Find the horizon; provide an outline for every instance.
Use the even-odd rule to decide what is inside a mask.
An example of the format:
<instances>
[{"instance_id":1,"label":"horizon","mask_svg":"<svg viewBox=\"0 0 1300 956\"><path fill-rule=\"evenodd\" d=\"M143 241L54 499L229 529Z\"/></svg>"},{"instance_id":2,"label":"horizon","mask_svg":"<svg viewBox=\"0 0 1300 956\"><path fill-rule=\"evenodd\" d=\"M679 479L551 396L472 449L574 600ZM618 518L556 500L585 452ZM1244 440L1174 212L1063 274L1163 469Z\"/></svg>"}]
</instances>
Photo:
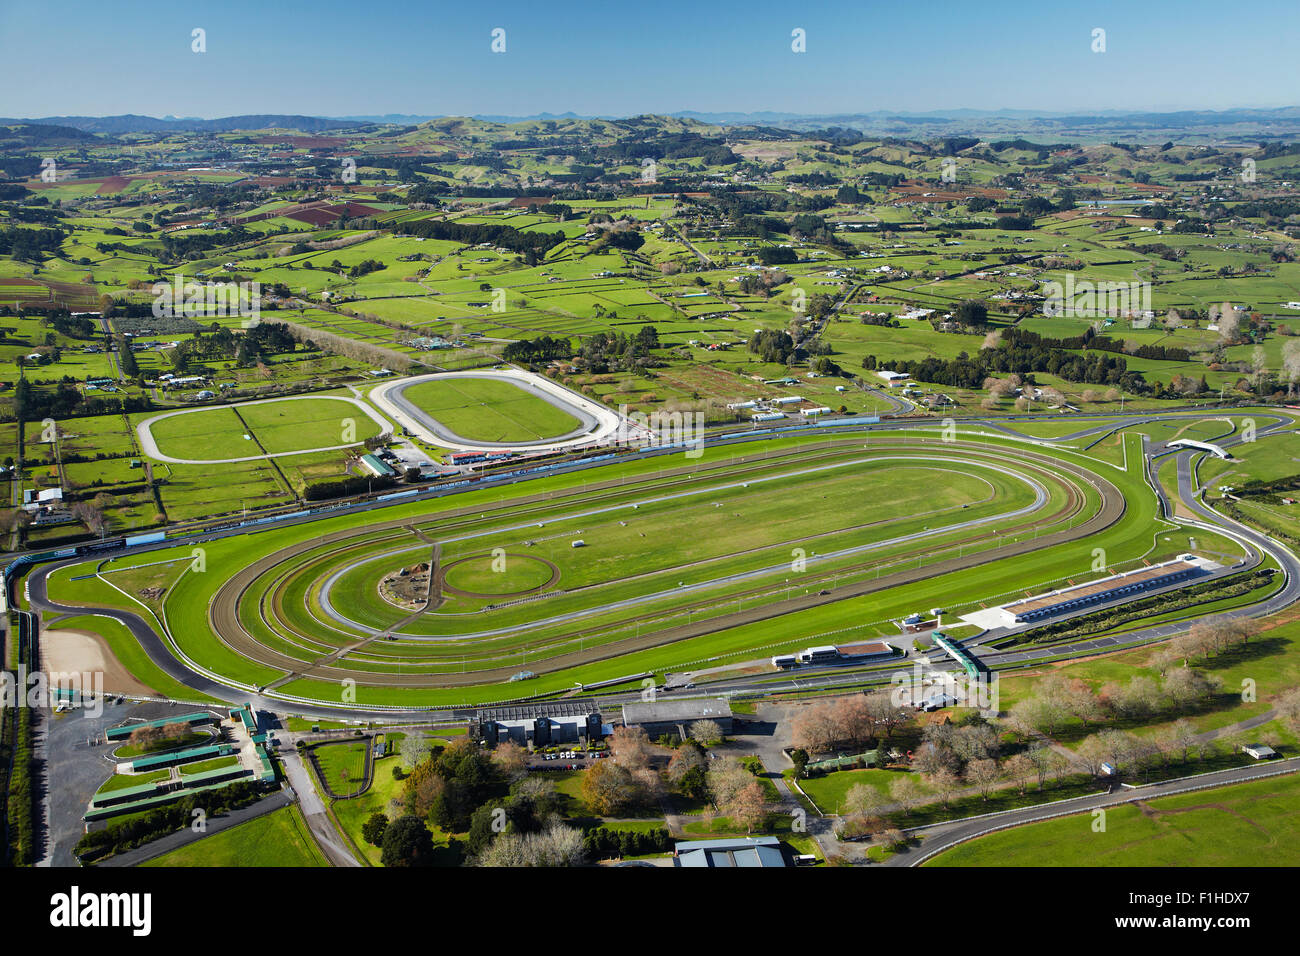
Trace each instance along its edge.
<instances>
[{"instance_id":1,"label":"horizon","mask_svg":"<svg viewBox=\"0 0 1300 956\"><path fill-rule=\"evenodd\" d=\"M96 114L68 113L5 117L16 121L38 122L56 119L106 119L134 116L166 122L211 122L248 116L298 117L307 119L367 122L396 122L400 119L422 123L448 119L467 119L510 123L533 121L537 119L617 121L648 117L675 119L695 119L701 117L760 117L769 116L801 121L834 119L876 115L906 118L952 118L964 113L994 118L1016 116L1033 118L1147 115L1174 116L1184 113L1223 114L1252 111L1271 112L1300 108L1299 102L1272 107L1237 105L1214 109L1187 108L1163 110L1131 109L1109 109L1062 111L964 107L919 111L870 110L859 113L840 113L730 110L724 109L704 111L687 109L664 112L582 114L571 111L544 110L527 114L473 113L408 113L392 111L365 114L317 113L286 111L208 115L147 114L134 111ZM727 120L701 119L713 125L732 125Z\"/></svg>"},{"instance_id":2,"label":"horizon","mask_svg":"<svg viewBox=\"0 0 1300 956\"><path fill-rule=\"evenodd\" d=\"M808 11L762 0L738 13L670 1L649 12L573 2L557 14L512 1L487 12L436 8L400 0L390 21L372 21L381 38L359 40L354 6L336 0L310 5L294 1L267 11L245 0L177 10L157 0L133 4L132 15L75 0L54 20L44 9L12 5L0 11L0 54L16 75L31 80L0 94L0 114L17 117L147 115L205 119L261 114L333 117L385 115L526 117L546 113L608 118L683 113L775 113L817 117L882 112L914 115L959 110L1044 113L1169 112L1283 108L1300 102L1300 80L1289 66L1288 37L1300 30L1300 8L1274 0L1260 3L1249 18L1223 18L1208 0L1179 3L1162 0L1135 11L1109 0L1084 13L1064 9L1041 10L1025 0L1002 0L979 8L936 11L935 4L918 4L882 15L841 0ZM103 80L104 49L115 50L111 84ZM794 29L804 30L805 53L792 51ZM504 53L491 52L496 28L504 29ZM203 30L204 52L193 52L195 28ZM1105 31L1105 50L1094 53L1097 28ZM371 61L376 44L382 46L382 69ZM50 71L51 48L58 49L57 75ZM1248 79L1234 73L1238 63L1252 67ZM965 106L948 107L958 89Z\"/></svg>"}]
</instances>

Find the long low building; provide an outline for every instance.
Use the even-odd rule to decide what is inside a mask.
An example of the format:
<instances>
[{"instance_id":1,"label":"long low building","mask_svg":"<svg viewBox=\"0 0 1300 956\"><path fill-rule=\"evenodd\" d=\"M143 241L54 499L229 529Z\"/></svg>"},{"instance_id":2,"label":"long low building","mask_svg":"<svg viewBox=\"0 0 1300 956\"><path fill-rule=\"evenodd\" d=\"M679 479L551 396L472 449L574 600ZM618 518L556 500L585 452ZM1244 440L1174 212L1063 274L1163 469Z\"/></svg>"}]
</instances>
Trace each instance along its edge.
<instances>
[{"instance_id":1,"label":"long low building","mask_svg":"<svg viewBox=\"0 0 1300 956\"><path fill-rule=\"evenodd\" d=\"M731 733L733 725L733 717L729 702L721 698L687 698L676 700L646 701L624 704L622 710L624 725L629 727L638 726L643 728L651 738L663 734L688 732L690 724L704 720L716 721L724 734Z\"/></svg>"},{"instance_id":2,"label":"long low building","mask_svg":"<svg viewBox=\"0 0 1300 956\"><path fill-rule=\"evenodd\" d=\"M1050 617L1133 596L1187 580L1205 573L1205 568L1200 560L1191 555L1185 555L1177 559L1119 574L1094 582L1058 590L1005 605L1001 610L1016 625L1037 622Z\"/></svg>"}]
</instances>

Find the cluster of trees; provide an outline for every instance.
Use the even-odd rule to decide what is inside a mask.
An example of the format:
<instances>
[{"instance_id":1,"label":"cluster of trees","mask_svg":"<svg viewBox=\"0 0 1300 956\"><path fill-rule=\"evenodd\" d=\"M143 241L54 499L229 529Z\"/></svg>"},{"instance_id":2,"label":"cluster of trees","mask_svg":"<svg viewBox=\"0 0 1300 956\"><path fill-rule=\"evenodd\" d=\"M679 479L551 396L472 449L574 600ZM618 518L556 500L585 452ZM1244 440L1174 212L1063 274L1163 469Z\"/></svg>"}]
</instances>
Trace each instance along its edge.
<instances>
[{"instance_id":1,"label":"cluster of trees","mask_svg":"<svg viewBox=\"0 0 1300 956\"><path fill-rule=\"evenodd\" d=\"M396 485L396 479L388 476L365 477L361 476L353 476L343 479L318 482L307 485L302 496L308 501L318 501L351 496L390 488Z\"/></svg>"},{"instance_id":2,"label":"cluster of trees","mask_svg":"<svg viewBox=\"0 0 1300 956\"><path fill-rule=\"evenodd\" d=\"M487 243L527 257L530 265L534 264L550 249L564 241L563 232L520 231L510 226L498 224L466 224L433 220L411 221L392 227L405 235L431 239L447 240L472 245Z\"/></svg>"},{"instance_id":3,"label":"cluster of trees","mask_svg":"<svg viewBox=\"0 0 1300 956\"><path fill-rule=\"evenodd\" d=\"M1161 681L1139 674L1125 683L1109 682L1096 692L1087 682L1054 674L1038 682L1030 695L1017 702L1010 710L1007 723L1012 730L1026 736L1039 734L1054 735L1069 719L1078 720L1084 728L1110 720L1133 720L1192 712L1208 703L1219 691L1221 684L1218 678L1189 667L1169 667Z\"/></svg>"},{"instance_id":4,"label":"cluster of trees","mask_svg":"<svg viewBox=\"0 0 1300 956\"><path fill-rule=\"evenodd\" d=\"M155 254L160 262L166 264L205 258L211 250L222 247L236 245L253 240L258 237L248 232L243 226L235 225L223 231L208 233L200 233L189 231L167 233L162 236L162 248ZM134 249L135 247L119 243L112 246L116 249Z\"/></svg>"},{"instance_id":5,"label":"cluster of trees","mask_svg":"<svg viewBox=\"0 0 1300 956\"><path fill-rule=\"evenodd\" d=\"M583 849L587 858L593 860L609 859L668 852L672 848L669 832L665 827L648 831L624 830L601 826L589 830L583 838Z\"/></svg>"},{"instance_id":6,"label":"cluster of trees","mask_svg":"<svg viewBox=\"0 0 1300 956\"><path fill-rule=\"evenodd\" d=\"M44 253L57 253L66 235L62 230L52 228L47 229L5 228L0 230L0 255L7 255L19 261L38 261Z\"/></svg>"},{"instance_id":7,"label":"cluster of trees","mask_svg":"<svg viewBox=\"0 0 1300 956\"><path fill-rule=\"evenodd\" d=\"M448 831L461 832L469 829L474 811L500 792L504 783L504 775L489 753L481 749L476 742L467 738L461 738L438 750L430 750L420 759L411 764L411 772L405 779L399 802L407 813Z\"/></svg>"},{"instance_id":8,"label":"cluster of trees","mask_svg":"<svg viewBox=\"0 0 1300 956\"><path fill-rule=\"evenodd\" d=\"M604 373L614 371L635 371L664 364L654 358L652 351L660 347L657 331L654 326L642 326L632 337L620 332L600 332L583 339L577 354L578 361L585 369L594 373Z\"/></svg>"},{"instance_id":9,"label":"cluster of trees","mask_svg":"<svg viewBox=\"0 0 1300 956\"><path fill-rule=\"evenodd\" d=\"M1000 734L972 710L970 720L959 727L950 723L926 725L922 743L913 754L912 767L927 776L948 772L960 777L980 761L997 760L1001 751Z\"/></svg>"},{"instance_id":10,"label":"cluster of trees","mask_svg":"<svg viewBox=\"0 0 1300 956\"><path fill-rule=\"evenodd\" d=\"M792 247L782 246L766 246L758 249L758 259L763 265L772 266L796 263L798 259L797 253Z\"/></svg>"},{"instance_id":11,"label":"cluster of trees","mask_svg":"<svg viewBox=\"0 0 1300 956\"><path fill-rule=\"evenodd\" d=\"M1260 623L1252 618L1226 619L1219 618L1199 621L1185 634L1179 636L1162 645L1152 659L1152 665L1163 674L1174 665L1181 663L1184 667L1217 655L1235 646L1244 645L1259 634L1261 627Z\"/></svg>"},{"instance_id":12,"label":"cluster of trees","mask_svg":"<svg viewBox=\"0 0 1300 956\"><path fill-rule=\"evenodd\" d=\"M467 833L464 848L468 862L481 866L567 866L581 864L588 853L582 832L564 825L562 815L564 798L550 780L528 774L526 750L511 742L503 742L489 753L466 737L434 750L419 733L408 736L401 745L402 761L411 768L390 808L396 818L390 822L387 814L374 813L363 828L363 838L381 848L384 866L430 866L435 852L428 826Z\"/></svg>"},{"instance_id":13,"label":"cluster of trees","mask_svg":"<svg viewBox=\"0 0 1300 956\"><path fill-rule=\"evenodd\" d=\"M386 264L379 260L375 259L365 259L351 267L348 271L348 275L352 278L358 278L377 271L387 268Z\"/></svg>"},{"instance_id":14,"label":"cluster of trees","mask_svg":"<svg viewBox=\"0 0 1300 956\"><path fill-rule=\"evenodd\" d=\"M93 337L97 331L95 325L89 317L85 315L74 316L69 312L65 310L51 313L41 319L42 324L52 328L58 333L73 338L85 339Z\"/></svg>"},{"instance_id":15,"label":"cluster of trees","mask_svg":"<svg viewBox=\"0 0 1300 956\"><path fill-rule=\"evenodd\" d=\"M640 162L643 158L664 159L681 159L701 157L706 166L731 165L741 161L739 157L727 147L725 139L718 137L706 137L694 132L682 132L643 137L630 137L599 147L591 152L598 159L619 164L630 162Z\"/></svg>"},{"instance_id":16,"label":"cluster of trees","mask_svg":"<svg viewBox=\"0 0 1300 956\"><path fill-rule=\"evenodd\" d=\"M1003 331L1000 344L982 348L975 357L962 356L949 360L933 357L917 361L893 362L893 369L925 382L977 390L988 377L1010 373L1022 376L1038 373L1047 373L1069 381L1116 386L1130 392L1144 395L1153 391L1140 372L1129 370L1123 357L1108 351L1090 349L1083 355L1045 344L1034 334L1008 329ZM869 370L876 368L878 361L875 356L868 356L863 367Z\"/></svg>"},{"instance_id":17,"label":"cluster of trees","mask_svg":"<svg viewBox=\"0 0 1300 956\"><path fill-rule=\"evenodd\" d=\"M747 347L749 351L758 355L765 363L788 364L796 351L796 344L790 333L780 330L763 330L753 334L747 342Z\"/></svg>"},{"instance_id":18,"label":"cluster of trees","mask_svg":"<svg viewBox=\"0 0 1300 956\"><path fill-rule=\"evenodd\" d=\"M1133 355L1140 358L1162 361L1183 362L1190 361L1191 354L1184 348L1140 343L1134 340L1123 341L1097 334L1094 328L1088 327L1081 335L1062 338L1052 338L1014 327L1003 330L1000 339L1004 346L1014 348L1037 349L1096 350Z\"/></svg>"},{"instance_id":19,"label":"cluster of trees","mask_svg":"<svg viewBox=\"0 0 1300 956\"><path fill-rule=\"evenodd\" d=\"M963 388L976 389L990 374L1011 372L1024 375L1040 372L1058 376L1068 381L1115 385L1131 393L1146 394L1152 389L1140 373L1127 370L1125 359L1104 354L1080 356L1058 350L1043 351L984 349L974 358L946 360L931 357L918 361L893 362L893 369L925 382ZM874 364L864 363L864 368L873 368Z\"/></svg>"},{"instance_id":20,"label":"cluster of trees","mask_svg":"<svg viewBox=\"0 0 1300 956\"><path fill-rule=\"evenodd\" d=\"M66 418L154 410L155 406L147 394L124 397L86 397L72 381L61 381L52 388L48 386L34 386L24 377L15 384L12 402L13 415L4 417L8 420L37 421L47 418Z\"/></svg>"},{"instance_id":21,"label":"cluster of trees","mask_svg":"<svg viewBox=\"0 0 1300 956\"><path fill-rule=\"evenodd\" d=\"M507 361L530 365L541 365L551 361L566 360L572 357L574 351L571 340L544 335L537 338L517 340L506 345L502 352L502 357Z\"/></svg>"},{"instance_id":22,"label":"cluster of trees","mask_svg":"<svg viewBox=\"0 0 1300 956\"><path fill-rule=\"evenodd\" d=\"M828 752L842 744L857 750L862 750L889 739L897 728L907 720L907 715L893 702L891 690L882 690L836 698L807 708L792 722L793 746L815 754Z\"/></svg>"},{"instance_id":23,"label":"cluster of trees","mask_svg":"<svg viewBox=\"0 0 1300 956\"><path fill-rule=\"evenodd\" d=\"M175 370L182 375L189 372L195 364L232 359L239 365L245 367L260 363L271 355L295 351L297 341L284 323L258 323L240 334L222 326L208 336L196 331L191 339L183 341L169 352L169 356Z\"/></svg>"}]
</instances>

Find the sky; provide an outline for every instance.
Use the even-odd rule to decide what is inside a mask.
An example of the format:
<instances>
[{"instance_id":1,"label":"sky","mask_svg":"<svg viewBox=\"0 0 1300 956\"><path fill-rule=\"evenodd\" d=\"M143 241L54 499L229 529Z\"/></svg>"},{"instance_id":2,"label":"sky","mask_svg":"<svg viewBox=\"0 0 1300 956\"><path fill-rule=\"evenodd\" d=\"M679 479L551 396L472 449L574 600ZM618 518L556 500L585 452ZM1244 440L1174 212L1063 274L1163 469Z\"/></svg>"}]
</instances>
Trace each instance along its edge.
<instances>
[{"instance_id":1,"label":"sky","mask_svg":"<svg viewBox=\"0 0 1300 956\"><path fill-rule=\"evenodd\" d=\"M769 111L819 115L892 111L922 112L960 109L1063 111L1214 109L1300 105L1300 4L1292 0L1253 0L1249 4L1180 0L1093 2L1082 0L908 0L887 4L876 0L722 3L711 0L637 0L498 2L279 0L211 2L63 0L56 4L0 0L0 117L139 114L206 117L267 113L334 116L400 113L424 115L528 115L542 112L618 116L644 113ZM504 30L504 52L492 52L495 29ZM805 53L792 50L794 30L803 30ZM193 51L195 29L203 29L206 52ZM1097 29L1104 30L1104 52L1094 52Z\"/></svg>"}]
</instances>

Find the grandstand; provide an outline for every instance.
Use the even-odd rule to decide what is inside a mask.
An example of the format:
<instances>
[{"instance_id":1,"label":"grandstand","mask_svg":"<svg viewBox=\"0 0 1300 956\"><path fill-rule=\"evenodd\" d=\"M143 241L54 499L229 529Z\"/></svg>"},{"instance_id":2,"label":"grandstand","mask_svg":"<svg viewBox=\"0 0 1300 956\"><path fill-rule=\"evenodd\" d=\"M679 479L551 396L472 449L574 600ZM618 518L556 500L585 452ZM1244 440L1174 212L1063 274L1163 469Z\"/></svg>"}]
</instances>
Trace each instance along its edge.
<instances>
[{"instance_id":1,"label":"grandstand","mask_svg":"<svg viewBox=\"0 0 1300 956\"><path fill-rule=\"evenodd\" d=\"M1130 598L1197 577L1219 565L1188 553L1176 559L1107 577L1100 580L1036 595L991 610L996 611L996 624L1007 627L1036 623L1057 616L1122 599Z\"/></svg>"}]
</instances>

